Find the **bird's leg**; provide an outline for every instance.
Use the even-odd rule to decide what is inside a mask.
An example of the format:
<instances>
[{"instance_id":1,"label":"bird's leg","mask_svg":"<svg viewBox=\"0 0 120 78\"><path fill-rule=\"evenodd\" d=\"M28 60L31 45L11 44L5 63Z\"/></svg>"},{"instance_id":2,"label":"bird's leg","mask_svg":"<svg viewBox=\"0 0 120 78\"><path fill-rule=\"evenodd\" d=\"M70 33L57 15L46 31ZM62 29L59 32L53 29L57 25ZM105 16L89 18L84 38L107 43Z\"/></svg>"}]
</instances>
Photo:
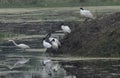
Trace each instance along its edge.
<instances>
[{"instance_id":1,"label":"bird's leg","mask_svg":"<svg viewBox=\"0 0 120 78\"><path fill-rule=\"evenodd\" d=\"M84 21L84 23L88 21L89 18L86 18Z\"/></svg>"},{"instance_id":2,"label":"bird's leg","mask_svg":"<svg viewBox=\"0 0 120 78\"><path fill-rule=\"evenodd\" d=\"M27 51L25 50L27 49L23 49L23 52Z\"/></svg>"},{"instance_id":3,"label":"bird's leg","mask_svg":"<svg viewBox=\"0 0 120 78\"><path fill-rule=\"evenodd\" d=\"M25 49L21 49L21 52L25 52Z\"/></svg>"}]
</instances>

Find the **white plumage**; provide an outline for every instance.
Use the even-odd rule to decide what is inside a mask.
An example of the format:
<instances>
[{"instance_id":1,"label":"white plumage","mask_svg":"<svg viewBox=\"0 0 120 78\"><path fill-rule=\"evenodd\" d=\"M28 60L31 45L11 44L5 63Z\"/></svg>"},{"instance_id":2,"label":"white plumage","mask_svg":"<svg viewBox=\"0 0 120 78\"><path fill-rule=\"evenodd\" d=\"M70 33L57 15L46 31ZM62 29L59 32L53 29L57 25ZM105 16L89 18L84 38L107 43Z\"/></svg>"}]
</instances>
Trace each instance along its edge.
<instances>
[{"instance_id":1,"label":"white plumage","mask_svg":"<svg viewBox=\"0 0 120 78\"><path fill-rule=\"evenodd\" d=\"M63 25L61 25L61 29L62 29L64 33L71 33L71 28L70 30L69 26Z\"/></svg>"},{"instance_id":2,"label":"white plumage","mask_svg":"<svg viewBox=\"0 0 120 78\"><path fill-rule=\"evenodd\" d=\"M43 46L46 48L51 48L52 46L48 41L47 43L44 39L43 41Z\"/></svg>"},{"instance_id":3,"label":"white plumage","mask_svg":"<svg viewBox=\"0 0 120 78\"><path fill-rule=\"evenodd\" d=\"M52 62L50 59L44 59L43 62L44 65L48 64L46 63Z\"/></svg>"},{"instance_id":4,"label":"white plumage","mask_svg":"<svg viewBox=\"0 0 120 78\"><path fill-rule=\"evenodd\" d=\"M94 17L92 13L88 10L84 10L83 8L80 8L80 15L84 17L94 19Z\"/></svg>"},{"instance_id":5,"label":"white plumage","mask_svg":"<svg viewBox=\"0 0 120 78\"><path fill-rule=\"evenodd\" d=\"M56 38L50 37L49 39L51 42L54 38L55 42L59 45L57 46L61 46L61 45L60 41Z\"/></svg>"},{"instance_id":6,"label":"white plumage","mask_svg":"<svg viewBox=\"0 0 120 78\"><path fill-rule=\"evenodd\" d=\"M56 50L58 49L58 43L54 40L56 39L52 39L51 44L52 44L52 48Z\"/></svg>"},{"instance_id":7,"label":"white plumage","mask_svg":"<svg viewBox=\"0 0 120 78\"><path fill-rule=\"evenodd\" d=\"M25 44L20 44L16 46L23 49L31 48L27 45Z\"/></svg>"},{"instance_id":8,"label":"white plumage","mask_svg":"<svg viewBox=\"0 0 120 78\"><path fill-rule=\"evenodd\" d=\"M50 43L51 46L49 47L51 47L55 50L57 50L60 45L61 47L61 44L59 40L57 38L51 37L51 33L48 33L45 38L45 40L49 43Z\"/></svg>"},{"instance_id":9,"label":"white plumage","mask_svg":"<svg viewBox=\"0 0 120 78\"><path fill-rule=\"evenodd\" d=\"M16 44L14 40L8 40L14 43L13 44L19 48L24 49L26 49L30 48L28 45L24 44Z\"/></svg>"},{"instance_id":10,"label":"white plumage","mask_svg":"<svg viewBox=\"0 0 120 78\"><path fill-rule=\"evenodd\" d=\"M76 78L76 76L74 76L68 75L70 76L66 76L63 78Z\"/></svg>"},{"instance_id":11,"label":"white plumage","mask_svg":"<svg viewBox=\"0 0 120 78\"><path fill-rule=\"evenodd\" d=\"M23 64L27 63L30 59L27 59L23 58L21 59L17 62L15 63L18 64Z\"/></svg>"},{"instance_id":12,"label":"white plumage","mask_svg":"<svg viewBox=\"0 0 120 78\"><path fill-rule=\"evenodd\" d=\"M50 35L47 35L47 37L43 38L43 46L46 48L51 48L51 47L56 50L58 49L58 41L57 43L58 40L54 38L50 38ZM60 43L59 42L59 44L60 44Z\"/></svg>"}]
</instances>

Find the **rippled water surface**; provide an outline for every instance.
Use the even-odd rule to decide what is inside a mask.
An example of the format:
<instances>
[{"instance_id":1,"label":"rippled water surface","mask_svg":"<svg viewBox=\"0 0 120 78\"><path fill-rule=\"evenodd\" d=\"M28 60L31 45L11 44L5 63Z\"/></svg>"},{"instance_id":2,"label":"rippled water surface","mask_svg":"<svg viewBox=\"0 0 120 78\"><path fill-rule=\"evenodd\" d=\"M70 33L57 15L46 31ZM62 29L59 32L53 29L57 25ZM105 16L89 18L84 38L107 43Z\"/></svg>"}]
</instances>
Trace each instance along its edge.
<instances>
[{"instance_id":1,"label":"rippled water surface","mask_svg":"<svg viewBox=\"0 0 120 78\"><path fill-rule=\"evenodd\" d=\"M30 40L29 38L30 42L26 42L27 40L18 41L18 43L21 42L25 43L29 45L32 45L32 48L30 49L24 50L26 51L17 48L13 45L10 43L3 44L0 46L2 46L0 50L0 78L120 78L120 60L84 60L76 60L78 61L71 60L73 61L67 60L63 60L65 61L59 59L59 62L57 59L52 60L51 62L46 65L43 65L43 61L46 59L49 59L49 55L47 54L46 56L45 50L42 46L41 44L41 40L39 39L34 39ZM52 70L53 67L58 64L60 66L59 70L56 71ZM37 46L36 48L34 47Z\"/></svg>"}]
</instances>

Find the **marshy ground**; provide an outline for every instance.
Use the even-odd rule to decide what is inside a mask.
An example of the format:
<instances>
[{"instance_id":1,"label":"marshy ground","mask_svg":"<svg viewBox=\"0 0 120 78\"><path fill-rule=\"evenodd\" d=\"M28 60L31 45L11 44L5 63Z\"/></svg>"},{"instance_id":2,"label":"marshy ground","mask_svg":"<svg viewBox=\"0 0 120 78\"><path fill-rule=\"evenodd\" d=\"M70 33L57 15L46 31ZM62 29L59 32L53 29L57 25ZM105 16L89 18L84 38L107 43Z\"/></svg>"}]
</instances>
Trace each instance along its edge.
<instances>
[{"instance_id":1,"label":"marshy ground","mask_svg":"<svg viewBox=\"0 0 120 78\"><path fill-rule=\"evenodd\" d=\"M120 66L119 49L119 31L120 21L119 16L120 18L120 13L117 11L120 11L120 10L119 6L99 6L95 7L84 7L91 10L98 19L99 20L90 21L84 24L82 21L85 20L79 16L79 7L75 7L49 8L26 8L28 9L22 8L12 8L0 9L0 22L1 20L0 27L0 40L0 47L1 59L0 57L1 63L5 62L5 64L12 65L15 61L19 59L23 56L26 58L30 58L30 61L24 65L11 70L10 70L4 66L0 66L0 77L3 78L40 78L42 77L40 73L41 73L43 69L41 63L44 57L48 57L54 61L56 62L57 61L62 65L65 70L66 74L62 75L60 74L56 76L51 77L49 76L46 78L64 78L64 76L68 75L74 75L78 78L119 78L120 76L119 72ZM45 50L42 45L42 39L49 31L53 31L55 37L60 38L62 42L66 42L60 50L61 53L57 53L61 55L56 55L56 53L54 55L46 54L42 54L46 51ZM30 49L29 49L24 52L19 49L15 47L10 43L8 41L9 39L13 39L18 43L23 43L27 44L32 48ZM73 30L74 32L67 36L63 37L63 33L60 30L59 24L64 23L70 26ZM77 49L74 49L74 46L72 46L72 42L70 43L68 42L72 40L74 44L74 39L71 38L76 38L75 43L78 43L80 40L85 43L82 43L82 49L79 48L81 46L80 42ZM112 45L108 44L110 41ZM79 36L76 35L80 34L80 39ZM105 45L101 43L106 43ZM92 47L92 51L91 49L90 47ZM113 15L108 15L111 14ZM70 37L73 36L75 37ZM68 45L67 47L65 46ZM71 45L70 47L68 46ZM78 48L80 49L79 51Z\"/></svg>"}]
</instances>

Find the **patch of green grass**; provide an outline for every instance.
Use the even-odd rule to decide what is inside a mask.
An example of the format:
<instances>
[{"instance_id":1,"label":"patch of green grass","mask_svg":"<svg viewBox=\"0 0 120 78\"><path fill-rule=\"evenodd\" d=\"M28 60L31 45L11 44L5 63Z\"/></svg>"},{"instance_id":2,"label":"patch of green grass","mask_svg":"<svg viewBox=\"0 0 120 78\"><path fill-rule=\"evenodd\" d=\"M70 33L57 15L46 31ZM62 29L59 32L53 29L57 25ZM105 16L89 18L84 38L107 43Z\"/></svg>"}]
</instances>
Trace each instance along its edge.
<instances>
[{"instance_id":1,"label":"patch of green grass","mask_svg":"<svg viewBox=\"0 0 120 78\"><path fill-rule=\"evenodd\" d=\"M79 13L79 7L64 7L60 8L28 8L30 9L26 8L14 8L0 9L0 19L1 17L0 21L3 22L32 22L47 21L81 21L82 19ZM111 13L115 12L120 11L119 6L98 6L96 7L85 7L83 8L88 9L92 11L92 12L96 17L101 16L104 14Z\"/></svg>"},{"instance_id":2,"label":"patch of green grass","mask_svg":"<svg viewBox=\"0 0 120 78\"><path fill-rule=\"evenodd\" d=\"M6 33L0 33L0 40L7 38L10 38L15 37L20 35L21 34L16 34L8 32L4 32Z\"/></svg>"},{"instance_id":3,"label":"patch of green grass","mask_svg":"<svg viewBox=\"0 0 120 78\"><path fill-rule=\"evenodd\" d=\"M56 0L1 0L0 3L0 7L3 8L9 8L7 7L12 8L17 8L24 7L22 8L29 7L69 7L84 6L104 6L108 5L106 6L111 5L120 5L120 1L118 0L58 0L60 1Z\"/></svg>"},{"instance_id":4,"label":"patch of green grass","mask_svg":"<svg viewBox=\"0 0 120 78\"><path fill-rule=\"evenodd\" d=\"M4 36L3 34L0 34L0 40L5 37Z\"/></svg>"}]
</instances>

